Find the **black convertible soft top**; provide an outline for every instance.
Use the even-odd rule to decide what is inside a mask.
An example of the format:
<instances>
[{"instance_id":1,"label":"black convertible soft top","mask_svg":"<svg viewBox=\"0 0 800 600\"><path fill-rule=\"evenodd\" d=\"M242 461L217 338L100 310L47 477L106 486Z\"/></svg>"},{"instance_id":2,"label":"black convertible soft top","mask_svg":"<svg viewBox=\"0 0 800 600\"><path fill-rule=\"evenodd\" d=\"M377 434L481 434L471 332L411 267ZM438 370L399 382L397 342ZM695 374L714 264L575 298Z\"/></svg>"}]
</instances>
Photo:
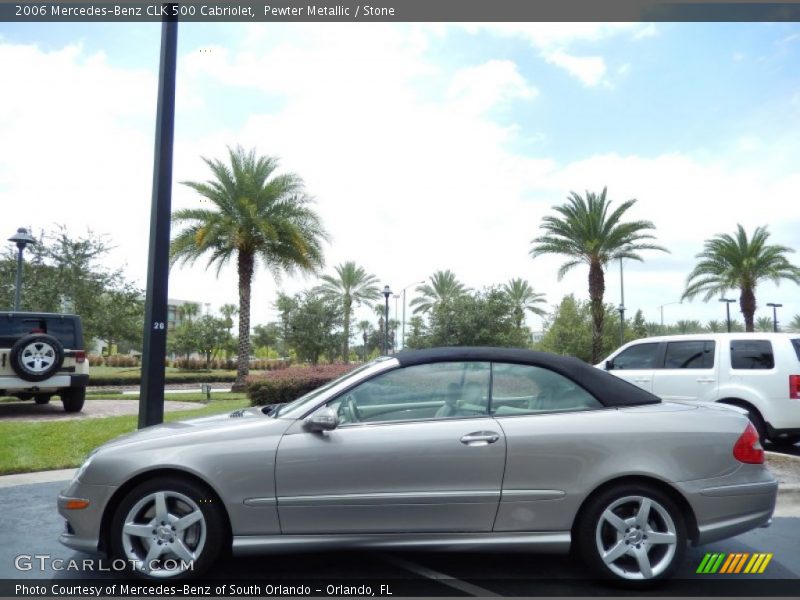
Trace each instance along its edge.
<instances>
[{"instance_id":1,"label":"black convertible soft top","mask_svg":"<svg viewBox=\"0 0 800 600\"><path fill-rule=\"evenodd\" d=\"M467 361L502 362L537 366L555 371L574 381L585 389L606 406L632 406L661 403L660 398L636 386L592 366L576 358L522 349L486 347L441 347L419 350L401 351L393 356L403 367L413 365L436 362Z\"/></svg>"}]
</instances>

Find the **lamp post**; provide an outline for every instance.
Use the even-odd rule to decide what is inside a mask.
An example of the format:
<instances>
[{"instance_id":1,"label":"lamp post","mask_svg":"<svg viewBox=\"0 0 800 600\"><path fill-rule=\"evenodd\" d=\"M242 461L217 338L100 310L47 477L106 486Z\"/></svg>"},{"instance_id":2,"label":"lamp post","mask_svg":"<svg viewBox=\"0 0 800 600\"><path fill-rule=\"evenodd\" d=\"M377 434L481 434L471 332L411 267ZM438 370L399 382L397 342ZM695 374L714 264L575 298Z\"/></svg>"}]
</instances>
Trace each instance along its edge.
<instances>
[{"instance_id":1,"label":"lamp post","mask_svg":"<svg viewBox=\"0 0 800 600\"><path fill-rule=\"evenodd\" d=\"M776 309L783 306L779 303L767 303L767 307L768 306L773 308L773 331L778 332L777 312L776 314Z\"/></svg>"},{"instance_id":2,"label":"lamp post","mask_svg":"<svg viewBox=\"0 0 800 600\"><path fill-rule=\"evenodd\" d=\"M400 293L392 294L395 301L395 310L394 333L394 340L393 349L396 353L397 349L398 339L397 341L398 334L399 320L398 302L400 297Z\"/></svg>"},{"instance_id":3,"label":"lamp post","mask_svg":"<svg viewBox=\"0 0 800 600\"><path fill-rule=\"evenodd\" d=\"M726 302L726 312L727 332L730 333L731 331L730 307L730 304L736 301L735 299L720 298L720 302Z\"/></svg>"},{"instance_id":4,"label":"lamp post","mask_svg":"<svg viewBox=\"0 0 800 600\"><path fill-rule=\"evenodd\" d=\"M414 282L406 286L402 290L403 303L402 324L402 334L401 349L405 349L405 326L406 318L405 320L406 302L406 290L411 287L415 285L421 285L425 283L425 280L423 280L418 282Z\"/></svg>"},{"instance_id":5,"label":"lamp post","mask_svg":"<svg viewBox=\"0 0 800 600\"><path fill-rule=\"evenodd\" d=\"M36 244L36 240L31 236L25 228L18 228L17 232L7 240L15 243L18 249L16 275L14 311L20 311L21 286L23 259L23 250L29 245Z\"/></svg>"},{"instance_id":6,"label":"lamp post","mask_svg":"<svg viewBox=\"0 0 800 600\"><path fill-rule=\"evenodd\" d=\"M624 345L624 318L625 308L623 304L621 304L617 309L620 314L620 345Z\"/></svg>"},{"instance_id":7,"label":"lamp post","mask_svg":"<svg viewBox=\"0 0 800 600\"><path fill-rule=\"evenodd\" d=\"M384 333L383 340L383 355L388 355L388 351L389 311L389 298L392 293L390 287L386 284L383 291L383 293L385 300Z\"/></svg>"},{"instance_id":8,"label":"lamp post","mask_svg":"<svg viewBox=\"0 0 800 600\"><path fill-rule=\"evenodd\" d=\"M363 359L366 364L367 361L367 350L368 334L366 330L364 330L362 334L363 344Z\"/></svg>"},{"instance_id":9,"label":"lamp post","mask_svg":"<svg viewBox=\"0 0 800 600\"><path fill-rule=\"evenodd\" d=\"M672 302L663 304L659 306L660 312L660 324L662 332L663 334L664 322L664 315L663 308L666 306L677 304L682 304L682 301L675 301L677 302Z\"/></svg>"}]
</instances>

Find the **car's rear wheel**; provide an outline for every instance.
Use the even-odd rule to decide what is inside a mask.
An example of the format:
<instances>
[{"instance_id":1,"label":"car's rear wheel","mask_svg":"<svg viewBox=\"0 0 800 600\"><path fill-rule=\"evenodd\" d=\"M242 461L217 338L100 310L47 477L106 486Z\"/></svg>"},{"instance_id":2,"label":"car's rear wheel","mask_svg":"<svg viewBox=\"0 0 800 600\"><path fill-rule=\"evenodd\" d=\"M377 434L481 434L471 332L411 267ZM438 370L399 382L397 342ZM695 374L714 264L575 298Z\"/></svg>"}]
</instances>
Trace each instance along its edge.
<instances>
[{"instance_id":1,"label":"car's rear wheel","mask_svg":"<svg viewBox=\"0 0 800 600\"><path fill-rule=\"evenodd\" d=\"M40 394L35 396L34 397L35 403L39 405L45 405L49 403L52 397L51 395L47 394Z\"/></svg>"},{"instance_id":2,"label":"car's rear wheel","mask_svg":"<svg viewBox=\"0 0 800 600\"><path fill-rule=\"evenodd\" d=\"M128 493L119 505L112 520L110 545L115 558L121 558L139 575L162 579L175 579L198 575L208 569L220 553L226 538L225 521L221 510L210 493L202 486L188 480L157 478L140 484Z\"/></svg>"},{"instance_id":3,"label":"car's rear wheel","mask_svg":"<svg viewBox=\"0 0 800 600\"><path fill-rule=\"evenodd\" d=\"M86 388L84 387L72 387L62 391L60 394L65 412L71 413L74 412L79 412L83 407L85 402Z\"/></svg>"},{"instance_id":4,"label":"car's rear wheel","mask_svg":"<svg viewBox=\"0 0 800 600\"><path fill-rule=\"evenodd\" d=\"M591 499L582 514L576 532L579 554L588 565L602 578L611 578L628 584L640 584L668 578L681 562L685 553L687 538L685 520L678 508L669 496L655 487L644 484L626 484L607 489Z\"/></svg>"}]
</instances>

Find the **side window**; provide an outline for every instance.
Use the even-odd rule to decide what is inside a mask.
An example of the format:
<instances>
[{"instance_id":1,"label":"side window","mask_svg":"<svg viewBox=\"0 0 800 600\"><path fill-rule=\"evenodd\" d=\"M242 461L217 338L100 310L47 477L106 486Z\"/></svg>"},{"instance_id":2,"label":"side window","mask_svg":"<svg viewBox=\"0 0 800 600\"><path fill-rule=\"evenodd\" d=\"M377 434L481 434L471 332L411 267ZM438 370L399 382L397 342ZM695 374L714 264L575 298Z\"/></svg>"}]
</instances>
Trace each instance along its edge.
<instances>
[{"instance_id":1,"label":"side window","mask_svg":"<svg viewBox=\"0 0 800 600\"><path fill-rule=\"evenodd\" d=\"M327 405L337 410L341 424L349 423L454 418L488 416L488 406L490 371L489 362L444 362L401 368L379 375L334 399Z\"/></svg>"},{"instance_id":2,"label":"side window","mask_svg":"<svg viewBox=\"0 0 800 600\"><path fill-rule=\"evenodd\" d=\"M799 362L800 360L800 339L792 339L791 342L798 360Z\"/></svg>"},{"instance_id":3,"label":"side window","mask_svg":"<svg viewBox=\"0 0 800 600\"><path fill-rule=\"evenodd\" d=\"M715 342L711 341L692 341L670 342L667 344L664 368L669 369L709 369L713 367L714 362Z\"/></svg>"},{"instance_id":4,"label":"side window","mask_svg":"<svg viewBox=\"0 0 800 600\"><path fill-rule=\"evenodd\" d=\"M599 409L603 406L597 399L571 380L548 369L524 365L494 363L492 369L492 414L496 416L507 416L525 414L545 413Z\"/></svg>"},{"instance_id":5,"label":"side window","mask_svg":"<svg viewBox=\"0 0 800 600\"><path fill-rule=\"evenodd\" d=\"M734 369L770 369L774 368L774 357L772 347L770 342L765 340L736 340L730 342L731 356L731 367Z\"/></svg>"},{"instance_id":6,"label":"side window","mask_svg":"<svg viewBox=\"0 0 800 600\"><path fill-rule=\"evenodd\" d=\"M656 368L656 362L658 358L659 350L659 343L644 343L632 346L627 349L614 358L610 367L612 370L621 369L641 369Z\"/></svg>"}]
</instances>

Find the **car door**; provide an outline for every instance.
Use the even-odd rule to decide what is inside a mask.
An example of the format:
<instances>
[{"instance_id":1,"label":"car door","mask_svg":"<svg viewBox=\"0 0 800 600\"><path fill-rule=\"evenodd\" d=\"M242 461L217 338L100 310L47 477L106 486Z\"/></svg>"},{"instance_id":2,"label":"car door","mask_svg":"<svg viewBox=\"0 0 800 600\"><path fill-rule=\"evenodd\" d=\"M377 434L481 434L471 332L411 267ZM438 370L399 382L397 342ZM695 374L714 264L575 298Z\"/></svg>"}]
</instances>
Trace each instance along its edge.
<instances>
[{"instance_id":1,"label":"car door","mask_svg":"<svg viewBox=\"0 0 800 600\"><path fill-rule=\"evenodd\" d=\"M610 373L648 391L652 391L654 369L661 363L663 355L663 348L659 342L644 342L630 345L610 360L607 369Z\"/></svg>"},{"instance_id":2,"label":"car door","mask_svg":"<svg viewBox=\"0 0 800 600\"><path fill-rule=\"evenodd\" d=\"M670 342L666 343L664 363L662 368L656 370L653 379L653 393L665 400L691 400L710 401L714 399L719 384L717 375L718 371L714 340L695 339Z\"/></svg>"},{"instance_id":3,"label":"car door","mask_svg":"<svg viewBox=\"0 0 800 600\"><path fill-rule=\"evenodd\" d=\"M491 531L499 501L506 450L501 428L488 414L490 371L488 362L447 362L409 366L382 373L326 403L337 411L341 423L331 431L313 433L306 430L300 420L288 430L279 444L276 463L276 492L282 532L289 534L324 533L465 532Z\"/></svg>"},{"instance_id":4,"label":"car door","mask_svg":"<svg viewBox=\"0 0 800 600\"><path fill-rule=\"evenodd\" d=\"M573 517L584 497L585 488L597 475L597 465L607 460L607 439L614 436L612 424L618 411L606 409L596 398L570 379L546 368L528 365L493 363L491 411L506 436L507 458L500 505L494 531L516 531L559 532L568 541Z\"/></svg>"}]
</instances>

